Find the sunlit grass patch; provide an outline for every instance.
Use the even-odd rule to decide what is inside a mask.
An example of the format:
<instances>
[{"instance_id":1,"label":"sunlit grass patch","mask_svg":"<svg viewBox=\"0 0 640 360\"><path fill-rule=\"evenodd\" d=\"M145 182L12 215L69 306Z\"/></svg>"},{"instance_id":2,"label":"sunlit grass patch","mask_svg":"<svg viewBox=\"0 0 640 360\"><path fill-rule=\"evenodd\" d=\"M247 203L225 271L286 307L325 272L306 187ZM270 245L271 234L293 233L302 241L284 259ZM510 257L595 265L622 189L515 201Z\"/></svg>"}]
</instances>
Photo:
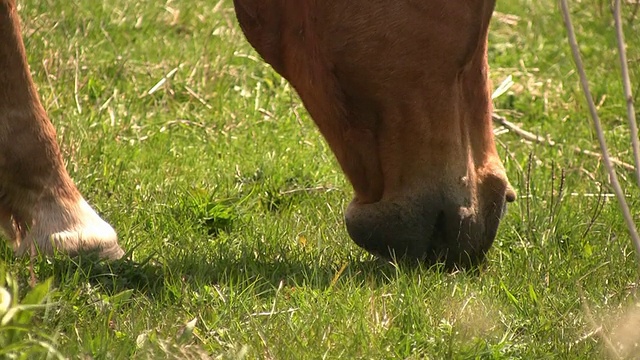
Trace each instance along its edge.
<instances>
[{"instance_id":1,"label":"sunlit grass patch","mask_svg":"<svg viewBox=\"0 0 640 360\"><path fill-rule=\"evenodd\" d=\"M486 264L476 271L443 274L440 269L393 265L377 260L354 245L344 229L343 214L352 190L292 88L257 57L236 26L231 1L151 2L67 2L40 0L20 4L29 61L44 103L57 129L69 172L89 200L117 230L128 258L111 265L58 258L34 264L39 283L48 285L42 307L34 308L15 346L24 352L31 340L49 343L61 356L72 358L263 358L267 359L340 358L411 359L434 358L591 358L623 356L633 358L638 345L632 331L637 317L637 267L632 247L598 159L573 149L598 151L565 39L564 29L554 1L499 1L490 36L491 79L497 85L510 75L515 83L495 101L496 112L527 130L554 141L555 145L528 142L512 132L499 132L499 149L519 198L508 210ZM611 21L603 1L582 1L574 5L585 57L613 153L623 161L631 162ZM17 299L28 298L28 259L14 259L9 248L0 247L0 257L16 285ZM634 3L626 4L630 64L638 64L639 22L631 18ZM640 193L629 186L628 196L636 221L640 221ZM633 81L639 85L638 66L631 66ZM622 170L625 185L633 180ZM47 356L45 347L33 356Z\"/></svg>"}]
</instances>

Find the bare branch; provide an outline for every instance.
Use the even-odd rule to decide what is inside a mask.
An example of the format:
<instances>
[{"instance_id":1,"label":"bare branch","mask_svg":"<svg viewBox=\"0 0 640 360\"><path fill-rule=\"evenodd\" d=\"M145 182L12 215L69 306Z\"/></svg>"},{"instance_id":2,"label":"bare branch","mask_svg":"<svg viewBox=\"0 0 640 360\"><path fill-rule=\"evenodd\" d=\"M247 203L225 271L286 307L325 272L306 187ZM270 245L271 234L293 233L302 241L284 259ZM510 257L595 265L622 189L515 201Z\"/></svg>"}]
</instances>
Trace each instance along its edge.
<instances>
[{"instance_id":1,"label":"bare branch","mask_svg":"<svg viewBox=\"0 0 640 360\"><path fill-rule=\"evenodd\" d=\"M526 140L538 143L542 143L554 146L556 143L553 141L523 129L515 124L509 121L504 117L498 115L494 113L492 116L492 120L507 128L511 131L515 133Z\"/></svg>"},{"instance_id":2,"label":"bare branch","mask_svg":"<svg viewBox=\"0 0 640 360\"><path fill-rule=\"evenodd\" d=\"M522 128L503 117L494 113L492 116L493 121L503 126L510 131L516 134L526 140L537 143L547 145L552 147L558 144L553 140L531 132ZM627 170L634 172L637 169L632 165L622 161L615 157L610 157L611 162ZM577 147L573 147L572 150L577 153L602 159L602 154Z\"/></svg>"},{"instance_id":3,"label":"bare branch","mask_svg":"<svg viewBox=\"0 0 640 360\"><path fill-rule=\"evenodd\" d=\"M622 161L615 157L610 157L610 161L614 164L626 169L630 171L634 171L635 169L633 165L627 163ZM574 147L573 150L578 153L590 156L596 157L602 160L603 156L603 155L599 153L577 147Z\"/></svg>"},{"instance_id":4,"label":"bare branch","mask_svg":"<svg viewBox=\"0 0 640 360\"><path fill-rule=\"evenodd\" d=\"M620 6L621 8L620 0L615 0L614 3L613 14L615 22L617 42L621 68L622 81L627 108L627 116L630 129L631 141L633 149L634 159L636 170L636 180L639 187L640 187L640 147L638 135L638 129L633 101L631 85L629 74L624 37L622 26Z\"/></svg>"},{"instance_id":5,"label":"bare branch","mask_svg":"<svg viewBox=\"0 0 640 360\"><path fill-rule=\"evenodd\" d=\"M637 231L622 189L610 158L605 138L598 114L591 93L578 46L568 7L567 0L560 0L563 17L567 31L569 42L574 60L580 79L581 86L586 99L597 135L603 157L605 167L609 175L610 181L622 212L626 224L636 250L636 255L640 261L640 237Z\"/></svg>"}]
</instances>

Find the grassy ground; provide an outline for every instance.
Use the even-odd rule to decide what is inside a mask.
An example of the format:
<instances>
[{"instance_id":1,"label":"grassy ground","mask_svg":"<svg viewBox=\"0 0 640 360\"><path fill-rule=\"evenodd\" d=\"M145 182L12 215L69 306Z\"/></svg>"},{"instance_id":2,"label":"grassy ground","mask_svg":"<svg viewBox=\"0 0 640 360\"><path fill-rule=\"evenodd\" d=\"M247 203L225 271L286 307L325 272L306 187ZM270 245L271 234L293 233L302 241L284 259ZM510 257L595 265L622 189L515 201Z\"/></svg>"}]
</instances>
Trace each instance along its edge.
<instances>
[{"instance_id":1,"label":"grassy ground","mask_svg":"<svg viewBox=\"0 0 640 360\"><path fill-rule=\"evenodd\" d=\"M533 132L549 136L558 143L555 147L528 144L510 132L497 136L508 173L520 197L507 214L485 266L476 273L445 274L435 269L410 268L379 262L350 242L341 217L352 192L328 149L291 88L258 58L237 28L230 1L75 1L31 0L20 2L30 66L68 157L67 168L87 198L117 230L131 260L110 264L77 263L63 258L37 262L35 271L43 285L29 293L23 303L36 303L44 297L44 308L26 311L0 330L0 353L33 358L55 348L60 357L99 359L185 357L292 359L551 358L632 357L639 352L638 270L634 252L614 199L598 195L611 192L598 160L572 151L574 147L598 151L570 57L559 12L553 1L500 0L492 26L490 56L495 84L512 74L516 84L496 101L497 112ZM631 162L611 19L606 2L589 0L572 5L594 91L615 155ZM0 244L0 272L10 273L20 297L28 293L28 261L13 258L10 249ZM627 26L632 76L640 85L640 19ZM640 197L628 173L622 172L635 218L640 222ZM150 95L149 91L167 74L174 75ZM630 18L634 5L625 5L626 18Z\"/></svg>"}]
</instances>

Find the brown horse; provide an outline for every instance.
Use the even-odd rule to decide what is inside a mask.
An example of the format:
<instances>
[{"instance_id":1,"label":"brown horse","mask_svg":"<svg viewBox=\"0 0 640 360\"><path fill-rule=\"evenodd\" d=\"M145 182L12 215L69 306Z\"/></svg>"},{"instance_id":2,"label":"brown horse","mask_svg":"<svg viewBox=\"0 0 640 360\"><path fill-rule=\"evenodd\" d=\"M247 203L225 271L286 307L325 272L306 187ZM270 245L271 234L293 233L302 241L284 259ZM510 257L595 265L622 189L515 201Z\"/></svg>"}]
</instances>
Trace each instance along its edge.
<instances>
[{"instance_id":1,"label":"brown horse","mask_svg":"<svg viewBox=\"0 0 640 360\"><path fill-rule=\"evenodd\" d=\"M492 132L490 86L487 76L487 32L495 1L477 0L461 1L439 0L426 1L406 0L295 0L234 0L238 20L248 40L268 63L294 86L312 117L332 149L355 191L355 197L345 212L348 233L358 245L376 254L415 257L432 261L439 260L464 265L482 260L494 240L505 202L515 199L496 149Z\"/></svg>"},{"instance_id":2,"label":"brown horse","mask_svg":"<svg viewBox=\"0 0 640 360\"><path fill-rule=\"evenodd\" d=\"M248 40L268 63L294 86L354 188L355 196L345 214L348 232L357 244L377 255L415 258L429 262L443 261L448 265L470 265L481 261L493 242L506 202L515 199L496 149L492 132L490 86L487 76L487 32L495 1L477 0L460 1L372 0L335 1L331 0L234 0L238 21ZM65 171L52 127L40 103L28 70L13 0L0 0L0 122L0 188L2 192L1 213L5 229L22 251L34 244L47 253L54 247L69 253L98 250L106 257L116 257L122 254L112 229L98 217L82 198Z\"/></svg>"}]
</instances>

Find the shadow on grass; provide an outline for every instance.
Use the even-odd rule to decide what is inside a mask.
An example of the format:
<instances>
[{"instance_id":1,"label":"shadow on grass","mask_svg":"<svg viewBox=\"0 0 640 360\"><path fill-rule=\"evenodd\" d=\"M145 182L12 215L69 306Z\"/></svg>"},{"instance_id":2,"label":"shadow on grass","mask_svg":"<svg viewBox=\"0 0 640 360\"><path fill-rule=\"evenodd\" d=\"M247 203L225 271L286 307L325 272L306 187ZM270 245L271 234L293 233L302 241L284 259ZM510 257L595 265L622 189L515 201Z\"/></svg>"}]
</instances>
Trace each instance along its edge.
<instances>
[{"instance_id":1,"label":"shadow on grass","mask_svg":"<svg viewBox=\"0 0 640 360\"><path fill-rule=\"evenodd\" d=\"M54 277L57 283L64 284L73 284L87 281L93 285L100 286L105 292L116 293L126 290L134 290L154 297L162 292L164 285L164 276L161 266L148 262L136 262L127 257L114 261L104 261L91 257L84 257L72 258L60 256L50 260L51 270L38 271L39 274L47 274Z\"/></svg>"},{"instance_id":2,"label":"shadow on grass","mask_svg":"<svg viewBox=\"0 0 640 360\"><path fill-rule=\"evenodd\" d=\"M187 285L195 289L206 285L221 285L239 287L253 287L257 295L282 286L301 286L324 290L342 282L375 288L388 283L399 277L404 277L423 270L421 266L414 263L385 261L380 259L362 260L345 259L337 261L311 261L307 256L303 259L271 259L265 256L248 251L236 256L221 255L212 257L196 253L183 254L161 261L151 258L143 262L136 262L128 258L110 262L103 262L90 258L58 258L51 261L52 270L36 271L40 274L51 274L61 284L70 284L87 281L110 293L116 293L131 289L153 298L160 296L181 296L175 291ZM435 266L428 271L443 272L443 266Z\"/></svg>"},{"instance_id":3,"label":"shadow on grass","mask_svg":"<svg viewBox=\"0 0 640 360\"><path fill-rule=\"evenodd\" d=\"M354 259L348 256L315 254L295 255L275 255L271 253L256 253L247 248L235 254L218 254L209 257L198 253L184 253L167 261L166 266L171 272L170 277L181 281L195 288L199 288L205 285L220 285L248 289L257 296L273 297L273 290L282 287L303 287L321 291L327 290L335 286L378 288L399 280L416 279L426 272L431 273L448 273L443 263L431 266L415 262L403 261L393 262L377 258ZM465 271L466 274L479 274L478 269Z\"/></svg>"},{"instance_id":4,"label":"shadow on grass","mask_svg":"<svg viewBox=\"0 0 640 360\"><path fill-rule=\"evenodd\" d=\"M53 277L55 286L63 288L75 287L87 282L100 287L105 291L112 294L127 290L136 290L153 296L161 292L164 285L162 268L153 264L136 262L128 258L109 262L100 260L92 256L84 256L71 258L62 254L57 254L53 257L37 257L31 261L27 258L16 258L9 247L0 243L0 265L8 266L10 271L18 282L21 288L25 289L30 287L31 277L29 268L33 265L33 269L37 282L43 281L49 277Z\"/></svg>"},{"instance_id":5,"label":"shadow on grass","mask_svg":"<svg viewBox=\"0 0 640 360\"><path fill-rule=\"evenodd\" d=\"M225 251L224 245L209 251L181 251L165 258L155 253L142 261L134 261L128 253L123 259L108 262L99 260L90 256L71 258L59 254L51 259L39 259L34 262L37 278L43 279L53 276L58 286L66 287L87 282L113 295L126 290L133 290L151 298L166 297L178 299L184 287L195 288L214 285L244 288L251 288L256 295L267 294L281 286L314 288L321 291L342 283L373 288L380 287L393 281L398 278L416 278L420 272L447 272L443 265L435 265L425 269L426 265L403 261L392 262L376 258L363 259L342 258L332 254L329 259L322 255L300 254L287 257L283 255L263 254L249 248L237 249L233 251ZM28 267L28 259L13 259L22 262ZM478 274L476 270L467 271L467 274ZM22 276L23 281L28 281L27 276Z\"/></svg>"},{"instance_id":6,"label":"shadow on grass","mask_svg":"<svg viewBox=\"0 0 640 360\"><path fill-rule=\"evenodd\" d=\"M303 286L322 290L332 286L339 281L351 281L375 287L387 282L394 277L397 270L393 265L379 260L363 261L345 261L346 267L342 269L335 266L314 264L306 261L274 260L258 257L244 256L239 258L221 257L213 261L194 254L177 259L168 259L162 263L152 260L142 263L126 259L108 262L90 258L70 258L60 257L47 261L47 265L36 264L36 272L40 280L52 275L59 286L72 286L86 282L102 289L105 293L114 294L128 290L133 290L152 298L166 297L178 299L185 287L195 288L216 285L244 288L252 287L256 294L266 293L282 284L286 286Z\"/></svg>"}]
</instances>

